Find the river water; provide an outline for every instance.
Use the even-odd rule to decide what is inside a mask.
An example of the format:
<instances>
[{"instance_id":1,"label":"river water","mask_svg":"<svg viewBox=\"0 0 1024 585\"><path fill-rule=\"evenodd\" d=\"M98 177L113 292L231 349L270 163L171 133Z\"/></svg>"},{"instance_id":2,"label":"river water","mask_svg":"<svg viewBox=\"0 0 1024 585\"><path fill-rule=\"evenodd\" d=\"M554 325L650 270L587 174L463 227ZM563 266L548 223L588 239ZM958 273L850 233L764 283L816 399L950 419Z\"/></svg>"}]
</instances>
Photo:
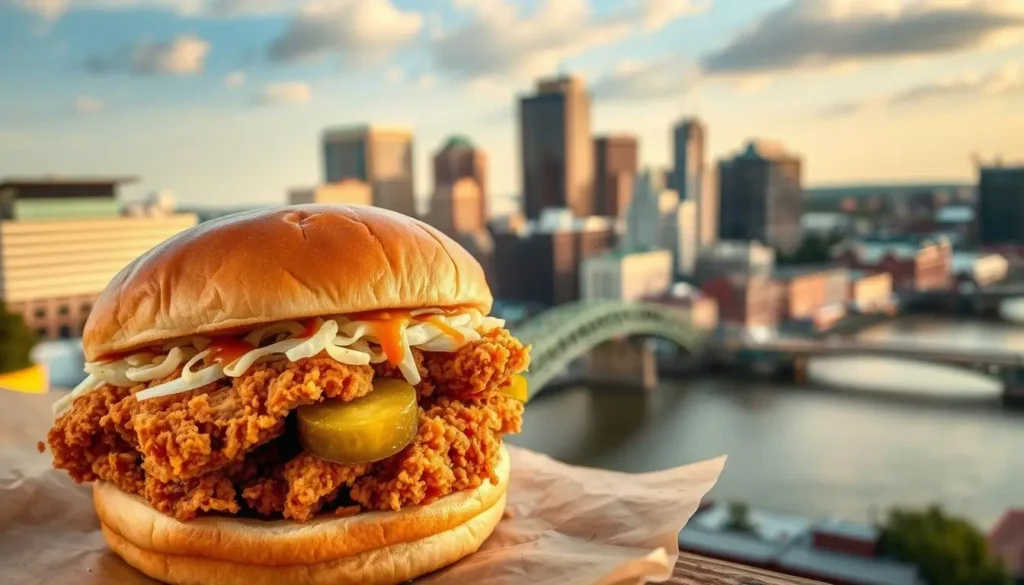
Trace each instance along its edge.
<instances>
[{"instance_id":1,"label":"river water","mask_svg":"<svg viewBox=\"0 0 1024 585\"><path fill-rule=\"evenodd\" d=\"M666 380L654 391L595 391L580 387L539 394L527 407L523 433L510 441L571 463L635 472L656 470L726 454L729 458L723 475L711 498L742 500L757 508L813 516L833 516L870 521L893 505L920 506L935 502L988 528L1006 507L1024 505L1024 414L1003 410L998 400L1001 384L983 375L946 367L884 359L829 357L811 361L808 385L719 377ZM1024 351L1024 325L940 318L902 318L858 333L855 337L871 341Z\"/></svg>"}]
</instances>

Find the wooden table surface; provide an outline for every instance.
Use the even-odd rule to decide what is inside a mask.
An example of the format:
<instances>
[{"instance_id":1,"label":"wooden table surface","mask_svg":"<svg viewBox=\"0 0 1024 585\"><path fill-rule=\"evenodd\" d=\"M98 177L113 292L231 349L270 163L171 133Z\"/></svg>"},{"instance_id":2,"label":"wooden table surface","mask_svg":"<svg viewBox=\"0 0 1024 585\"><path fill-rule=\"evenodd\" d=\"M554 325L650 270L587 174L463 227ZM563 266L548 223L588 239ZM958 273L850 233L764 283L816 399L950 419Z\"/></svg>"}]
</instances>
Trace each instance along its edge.
<instances>
[{"instance_id":1,"label":"wooden table surface","mask_svg":"<svg viewBox=\"0 0 1024 585\"><path fill-rule=\"evenodd\" d=\"M827 585L821 582L778 574L751 567L744 566L681 552L672 577L667 583L671 585Z\"/></svg>"}]
</instances>

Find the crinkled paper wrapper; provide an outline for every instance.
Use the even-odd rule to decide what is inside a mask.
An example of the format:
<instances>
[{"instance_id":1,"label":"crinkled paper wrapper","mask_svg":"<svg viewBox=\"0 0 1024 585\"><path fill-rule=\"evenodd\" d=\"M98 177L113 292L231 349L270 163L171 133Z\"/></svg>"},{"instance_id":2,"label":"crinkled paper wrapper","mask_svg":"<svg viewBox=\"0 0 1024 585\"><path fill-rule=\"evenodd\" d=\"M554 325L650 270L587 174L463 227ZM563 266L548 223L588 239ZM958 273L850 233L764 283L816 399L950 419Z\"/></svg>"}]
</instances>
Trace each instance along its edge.
<instances>
[{"instance_id":1,"label":"crinkled paper wrapper","mask_svg":"<svg viewBox=\"0 0 1024 585\"><path fill-rule=\"evenodd\" d=\"M416 582L430 585L484 583L491 585L638 584L668 580L678 553L677 535L719 477L725 463L724 457L666 471L635 475L570 466L531 451L510 447L512 470L506 517L478 552L456 564ZM36 443L44 438L51 421L49 405L54 395L22 395L0 389L0 581L6 584L89 585L152 585L156 582L135 571L106 549L93 511L90 487L75 484L63 473L49 468L49 454L38 454Z\"/></svg>"}]
</instances>

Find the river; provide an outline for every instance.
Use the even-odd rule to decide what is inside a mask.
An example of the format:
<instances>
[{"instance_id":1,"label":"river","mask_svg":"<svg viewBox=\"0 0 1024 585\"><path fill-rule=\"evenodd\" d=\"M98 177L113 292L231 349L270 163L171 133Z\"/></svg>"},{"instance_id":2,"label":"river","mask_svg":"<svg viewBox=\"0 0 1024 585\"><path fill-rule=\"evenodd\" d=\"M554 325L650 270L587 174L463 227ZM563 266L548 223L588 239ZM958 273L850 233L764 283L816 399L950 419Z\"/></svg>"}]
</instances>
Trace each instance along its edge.
<instances>
[{"instance_id":1,"label":"river","mask_svg":"<svg viewBox=\"0 0 1024 585\"><path fill-rule=\"evenodd\" d=\"M757 508L813 516L834 516L864 521L873 519L893 505L922 506L935 502L987 528L1007 507L1024 505L1024 414L1003 410L997 399L1001 385L984 375L940 366L873 358L822 358L809 363L809 385L720 377L665 380L655 391L594 391L580 386L540 394L527 407L523 433L510 441L567 462L633 472L651 471L727 454L726 469L710 498L741 500ZM1024 349L1024 327L1003 323L937 318L907 317L859 332L855 337L866 340L977 348Z\"/></svg>"}]
</instances>

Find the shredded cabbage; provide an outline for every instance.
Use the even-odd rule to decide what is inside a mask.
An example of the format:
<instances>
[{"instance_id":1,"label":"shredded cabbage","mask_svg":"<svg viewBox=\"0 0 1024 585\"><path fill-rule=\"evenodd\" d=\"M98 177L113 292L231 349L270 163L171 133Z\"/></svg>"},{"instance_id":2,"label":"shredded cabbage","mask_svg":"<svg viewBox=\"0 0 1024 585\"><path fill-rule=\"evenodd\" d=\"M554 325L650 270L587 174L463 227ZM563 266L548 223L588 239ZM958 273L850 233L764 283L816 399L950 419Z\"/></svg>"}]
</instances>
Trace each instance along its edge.
<instances>
[{"instance_id":1,"label":"shredded cabbage","mask_svg":"<svg viewBox=\"0 0 1024 585\"><path fill-rule=\"evenodd\" d=\"M141 351L116 361L87 363L85 369L89 376L70 393L53 404L54 412L58 414L70 406L74 399L105 384L128 387L167 377L185 362L181 377L134 394L139 401L191 391L226 377L239 377L255 364L284 359L296 361L324 353L340 363L358 365L382 363L388 359L379 343L374 322L337 317L320 321L316 332L308 338L299 337L307 328L297 321L283 321L266 325L249 332L243 339L255 348L227 364L215 363L197 371L192 370L200 361L210 356L212 339L194 335L167 342L163 346L164 355L148 351ZM483 316L479 311L473 310L456 315L445 315L441 309L427 308L410 311L411 321L399 330L404 352L398 367L408 382L415 385L421 381L411 348L434 352L452 352L467 343L479 340L482 333L505 326L503 320ZM452 336L451 329L459 333L459 339ZM440 320L446 327L439 326L434 320Z\"/></svg>"}]
</instances>

